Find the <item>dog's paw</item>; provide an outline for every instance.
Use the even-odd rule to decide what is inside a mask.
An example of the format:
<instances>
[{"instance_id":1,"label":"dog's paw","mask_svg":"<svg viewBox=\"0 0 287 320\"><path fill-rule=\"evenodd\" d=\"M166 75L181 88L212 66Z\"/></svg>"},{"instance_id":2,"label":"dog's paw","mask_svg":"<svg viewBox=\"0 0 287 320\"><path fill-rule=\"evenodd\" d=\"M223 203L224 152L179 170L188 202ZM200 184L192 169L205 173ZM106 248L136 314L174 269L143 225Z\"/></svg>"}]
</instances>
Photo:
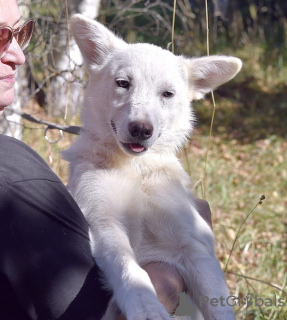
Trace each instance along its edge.
<instances>
[{"instance_id":1,"label":"dog's paw","mask_svg":"<svg viewBox=\"0 0 287 320\"><path fill-rule=\"evenodd\" d=\"M154 295L149 292L137 292L131 299L130 303L128 304L126 312L127 320L171 320L172 317L169 315L166 309L158 300L155 295Z\"/></svg>"}]
</instances>

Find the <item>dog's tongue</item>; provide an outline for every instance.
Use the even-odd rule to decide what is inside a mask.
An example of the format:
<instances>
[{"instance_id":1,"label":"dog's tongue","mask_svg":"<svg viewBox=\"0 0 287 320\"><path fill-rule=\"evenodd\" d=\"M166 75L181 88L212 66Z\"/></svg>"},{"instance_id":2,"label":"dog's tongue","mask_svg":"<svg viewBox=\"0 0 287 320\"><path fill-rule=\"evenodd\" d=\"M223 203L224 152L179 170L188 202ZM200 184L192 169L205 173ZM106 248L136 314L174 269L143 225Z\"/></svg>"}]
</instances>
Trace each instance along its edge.
<instances>
[{"instance_id":1,"label":"dog's tongue","mask_svg":"<svg viewBox=\"0 0 287 320\"><path fill-rule=\"evenodd\" d=\"M138 153L143 151L144 150L144 146L140 145L141 144L136 144L130 143L130 147L133 151Z\"/></svg>"}]
</instances>

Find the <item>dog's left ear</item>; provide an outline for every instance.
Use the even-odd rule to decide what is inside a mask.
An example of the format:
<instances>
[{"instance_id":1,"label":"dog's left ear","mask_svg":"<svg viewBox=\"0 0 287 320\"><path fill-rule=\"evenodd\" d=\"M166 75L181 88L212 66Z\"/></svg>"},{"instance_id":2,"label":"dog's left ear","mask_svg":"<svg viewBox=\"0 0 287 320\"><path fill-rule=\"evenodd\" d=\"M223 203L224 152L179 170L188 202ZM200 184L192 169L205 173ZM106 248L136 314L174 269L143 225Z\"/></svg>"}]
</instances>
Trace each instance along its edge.
<instances>
[{"instance_id":1,"label":"dog's left ear","mask_svg":"<svg viewBox=\"0 0 287 320\"><path fill-rule=\"evenodd\" d=\"M234 57L220 56L210 56L206 57L188 59L184 59L188 70L189 86L190 100L197 100L202 98L209 92L228 81L232 79L240 70L242 66L242 63L240 59Z\"/></svg>"},{"instance_id":2,"label":"dog's left ear","mask_svg":"<svg viewBox=\"0 0 287 320\"><path fill-rule=\"evenodd\" d=\"M79 47L82 54L85 62L89 71L94 69L103 65L107 59L109 55L115 48L119 48L127 46L126 42L119 38L112 32L108 30L105 26L98 22L94 20L88 18L80 14L74 14L71 19L71 29L76 42Z\"/></svg>"}]
</instances>

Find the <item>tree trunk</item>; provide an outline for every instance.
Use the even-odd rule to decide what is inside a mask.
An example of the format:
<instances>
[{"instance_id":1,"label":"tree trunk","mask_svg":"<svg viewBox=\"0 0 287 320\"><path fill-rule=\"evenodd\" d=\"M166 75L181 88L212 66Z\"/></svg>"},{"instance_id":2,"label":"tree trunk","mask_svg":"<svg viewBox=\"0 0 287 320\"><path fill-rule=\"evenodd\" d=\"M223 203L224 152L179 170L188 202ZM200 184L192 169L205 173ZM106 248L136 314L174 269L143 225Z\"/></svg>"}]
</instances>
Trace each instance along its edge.
<instances>
[{"instance_id":1,"label":"tree trunk","mask_svg":"<svg viewBox=\"0 0 287 320\"><path fill-rule=\"evenodd\" d=\"M79 111L80 106L82 105L84 92L84 86L81 82L84 76L83 61L81 54L72 36L68 37L69 36L67 31L64 27L63 30L53 42L53 47L57 49L52 52L53 60L57 70L59 71L59 75L53 78L50 83L49 91L49 97L47 97L48 107L49 113L53 115L62 116L67 113L70 115L74 114ZM100 4L100 0L69 0L69 14L81 13L90 18L95 19L98 14Z\"/></svg>"}]
</instances>

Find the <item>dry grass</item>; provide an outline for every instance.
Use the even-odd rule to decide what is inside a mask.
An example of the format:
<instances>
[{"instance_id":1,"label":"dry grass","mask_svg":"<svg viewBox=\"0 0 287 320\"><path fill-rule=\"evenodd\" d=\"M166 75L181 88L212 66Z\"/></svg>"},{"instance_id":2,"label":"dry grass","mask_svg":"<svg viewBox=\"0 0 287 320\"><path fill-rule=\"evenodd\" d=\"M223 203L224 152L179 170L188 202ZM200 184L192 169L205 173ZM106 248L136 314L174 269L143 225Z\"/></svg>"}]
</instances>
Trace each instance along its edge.
<instances>
[{"instance_id":1,"label":"dry grass","mask_svg":"<svg viewBox=\"0 0 287 320\"><path fill-rule=\"evenodd\" d=\"M46 141L44 137L45 133L45 126L38 124L31 124L29 121L25 120L23 122L23 141L37 151L50 166L53 170L62 180L65 185L68 180L68 163L61 158L61 151L68 149L71 144L76 138L78 136L63 132L63 137L58 143L54 144L50 144ZM31 101L26 107L23 111L42 119L60 124L65 124L64 120L60 118L52 118L47 116L46 114L35 102ZM60 136L59 130L49 130L47 133L48 138L52 141L56 141ZM78 115L70 119L67 119L67 124L72 125L80 125L79 117Z\"/></svg>"}]
</instances>

